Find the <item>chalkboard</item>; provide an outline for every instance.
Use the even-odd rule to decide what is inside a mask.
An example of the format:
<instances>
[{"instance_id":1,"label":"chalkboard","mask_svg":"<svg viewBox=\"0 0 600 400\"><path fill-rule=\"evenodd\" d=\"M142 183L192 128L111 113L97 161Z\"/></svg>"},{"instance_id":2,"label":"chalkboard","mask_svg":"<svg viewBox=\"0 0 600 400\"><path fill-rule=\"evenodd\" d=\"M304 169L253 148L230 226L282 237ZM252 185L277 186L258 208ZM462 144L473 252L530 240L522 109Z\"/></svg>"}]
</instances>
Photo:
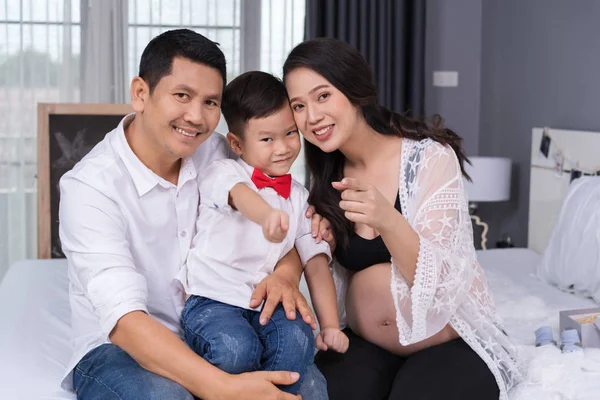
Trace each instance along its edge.
<instances>
[{"instance_id":1,"label":"chalkboard","mask_svg":"<svg viewBox=\"0 0 600 400\"><path fill-rule=\"evenodd\" d=\"M38 104L38 258L64 258L58 234L59 181L63 174L68 171L111 131L117 126L123 117L132 111L131 105L113 104Z\"/></svg>"}]
</instances>

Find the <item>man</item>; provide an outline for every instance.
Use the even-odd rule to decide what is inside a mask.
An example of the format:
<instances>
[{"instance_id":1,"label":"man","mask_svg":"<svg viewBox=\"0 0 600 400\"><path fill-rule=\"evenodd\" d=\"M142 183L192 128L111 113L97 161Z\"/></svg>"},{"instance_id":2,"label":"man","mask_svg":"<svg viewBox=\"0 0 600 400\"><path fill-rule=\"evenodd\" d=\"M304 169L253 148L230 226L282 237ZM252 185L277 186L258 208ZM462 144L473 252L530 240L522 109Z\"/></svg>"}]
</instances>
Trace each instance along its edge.
<instances>
[{"instance_id":1,"label":"man","mask_svg":"<svg viewBox=\"0 0 600 400\"><path fill-rule=\"evenodd\" d=\"M79 163L61 179L60 238L69 266L74 352L64 385L75 390L80 399L245 399L291 399L296 397L279 391L275 386L294 383L299 377L286 371L229 375L211 365L188 348L179 338L179 317L185 298L182 288L174 279L190 248L199 201L197 175L212 160L230 156L224 137L212 134L220 119L220 102L226 78L225 57L214 42L189 30L174 30L159 35L149 43L141 57L139 75L131 83L131 98L135 114L129 115ZM257 287L250 306L257 306L268 293L261 318L268 320L276 305L282 300L287 316L294 319L296 307L307 322L314 326L314 318L297 287L302 270L296 252L291 252L278 265L275 272ZM324 379L313 364L305 379L313 389L325 392ZM318 227L319 217L312 220Z\"/></svg>"}]
</instances>

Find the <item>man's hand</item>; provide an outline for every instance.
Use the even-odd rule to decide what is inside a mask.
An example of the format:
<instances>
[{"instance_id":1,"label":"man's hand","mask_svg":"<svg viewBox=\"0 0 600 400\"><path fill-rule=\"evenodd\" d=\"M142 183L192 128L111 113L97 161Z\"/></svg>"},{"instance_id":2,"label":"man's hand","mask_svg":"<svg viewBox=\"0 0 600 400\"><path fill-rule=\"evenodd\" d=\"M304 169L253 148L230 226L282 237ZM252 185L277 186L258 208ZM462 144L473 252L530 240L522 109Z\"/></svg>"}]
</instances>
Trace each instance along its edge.
<instances>
[{"instance_id":1,"label":"man's hand","mask_svg":"<svg viewBox=\"0 0 600 400\"><path fill-rule=\"evenodd\" d=\"M335 250L335 240L330 222L317 213L314 206L309 206L306 213L306 218L311 218L312 234L318 244L321 240L325 240L329 244L332 254Z\"/></svg>"},{"instance_id":2,"label":"man's hand","mask_svg":"<svg viewBox=\"0 0 600 400\"><path fill-rule=\"evenodd\" d=\"M257 371L255 372L245 373L237 375L229 375L224 388L224 393L217 394L214 400L252 400L256 399L275 400L296 400L301 399L301 396L297 396L283 392L274 385L291 385L299 379L299 374L294 372L270 371Z\"/></svg>"},{"instance_id":3,"label":"man's hand","mask_svg":"<svg viewBox=\"0 0 600 400\"><path fill-rule=\"evenodd\" d=\"M325 351L329 350L333 350L339 353L345 353L349 346L349 340L347 336L338 328L325 328L320 331L319 335L317 335L315 344L318 349Z\"/></svg>"},{"instance_id":4,"label":"man's hand","mask_svg":"<svg viewBox=\"0 0 600 400\"><path fill-rule=\"evenodd\" d=\"M266 300L261 313L260 320L261 325L265 325L269 320L278 304L281 302L286 313L287 319L294 320L296 317L296 309L299 311L304 321L312 327L312 329L316 329L316 320L302 293L299 290L297 282L282 277L277 274L277 269L275 272L264 279L258 284L253 293L251 298L250 305L253 308L258 306L262 300L266 298Z\"/></svg>"},{"instance_id":5,"label":"man's hand","mask_svg":"<svg viewBox=\"0 0 600 400\"><path fill-rule=\"evenodd\" d=\"M269 241L275 243L279 243L283 241L286 237L289 229L289 218L288 214L281 210L277 209L272 209L266 216L262 223L263 233L265 238Z\"/></svg>"}]
</instances>

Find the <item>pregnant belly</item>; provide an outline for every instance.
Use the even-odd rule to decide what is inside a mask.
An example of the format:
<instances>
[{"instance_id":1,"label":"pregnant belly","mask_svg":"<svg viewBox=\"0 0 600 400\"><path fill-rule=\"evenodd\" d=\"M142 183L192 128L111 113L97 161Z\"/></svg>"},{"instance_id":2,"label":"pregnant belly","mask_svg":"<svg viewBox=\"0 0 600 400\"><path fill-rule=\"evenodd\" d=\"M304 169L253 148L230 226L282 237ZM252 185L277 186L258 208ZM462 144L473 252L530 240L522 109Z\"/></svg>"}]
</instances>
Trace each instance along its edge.
<instances>
[{"instance_id":1,"label":"pregnant belly","mask_svg":"<svg viewBox=\"0 0 600 400\"><path fill-rule=\"evenodd\" d=\"M390 288L391 268L389 263L375 265L356 273L352 277L349 284L346 303L348 325L359 336L397 355L408 355L425 348L449 341L459 337L452 327L448 325L435 335L420 342L405 346L400 345L396 320L395 308Z\"/></svg>"}]
</instances>

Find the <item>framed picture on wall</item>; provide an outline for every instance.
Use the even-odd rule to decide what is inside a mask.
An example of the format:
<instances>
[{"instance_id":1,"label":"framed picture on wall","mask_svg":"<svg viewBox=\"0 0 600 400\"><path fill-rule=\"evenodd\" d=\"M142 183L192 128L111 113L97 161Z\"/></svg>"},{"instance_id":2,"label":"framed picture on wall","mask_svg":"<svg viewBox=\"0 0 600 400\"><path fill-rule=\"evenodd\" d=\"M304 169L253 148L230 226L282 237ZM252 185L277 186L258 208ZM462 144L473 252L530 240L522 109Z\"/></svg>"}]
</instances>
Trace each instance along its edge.
<instances>
[{"instance_id":1,"label":"framed picture on wall","mask_svg":"<svg viewBox=\"0 0 600 400\"><path fill-rule=\"evenodd\" d=\"M38 224L37 228L38 248L38 258L64 258L58 234L58 207L60 198L59 183L61 176L68 171L111 131L117 126L123 117L133 111L130 105L122 104L38 104L38 165L37 169L38 187Z\"/></svg>"}]
</instances>

